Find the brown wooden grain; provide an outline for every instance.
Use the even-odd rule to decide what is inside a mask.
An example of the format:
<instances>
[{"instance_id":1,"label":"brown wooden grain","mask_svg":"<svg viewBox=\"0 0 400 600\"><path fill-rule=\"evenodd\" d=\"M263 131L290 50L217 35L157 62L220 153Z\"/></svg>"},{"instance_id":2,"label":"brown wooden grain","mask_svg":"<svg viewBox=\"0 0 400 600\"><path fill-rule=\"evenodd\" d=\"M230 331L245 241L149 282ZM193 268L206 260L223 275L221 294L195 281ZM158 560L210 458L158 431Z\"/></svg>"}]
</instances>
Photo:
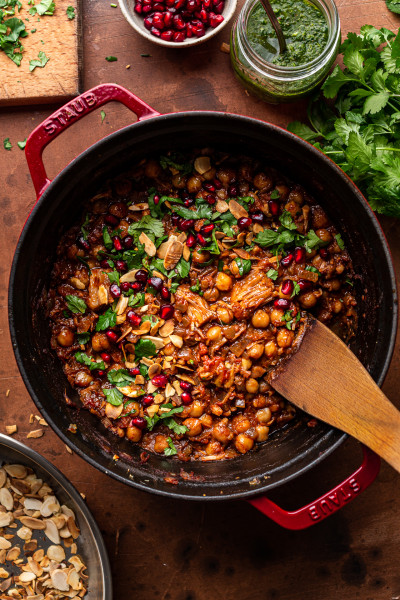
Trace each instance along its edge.
<instances>
[{"instance_id":1,"label":"brown wooden grain","mask_svg":"<svg viewBox=\"0 0 400 600\"><path fill-rule=\"evenodd\" d=\"M67 18L66 10L67 6L73 6L77 15L80 0L55 0L56 8L53 16L33 16L29 14L29 7L26 0L24 0L22 8L15 16L22 19L25 23L28 36L22 39L24 49L23 58L19 67L0 50L0 106L43 104L51 102L64 101L76 95L80 89L79 81L80 61L80 17L71 20ZM39 51L44 51L49 60L44 68L36 67L33 72L29 72L29 60L38 58ZM32 28L36 28L36 32L30 33Z\"/></svg>"},{"instance_id":2,"label":"brown wooden grain","mask_svg":"<svg viewBox=\"0 0 400 600\"><path fill-rule=\"evenodd\" d=\"M400 559L399 528L400 512L399 477L391 467L384 465L376 482L363 494L337 514L307 531L291 532L281 529L244 502L210 504L179 502L136 491L110 479L67 451L64 445L48 427L43 438L26 440L27 433L38 426L29 424L30 413L38 414L18 373L9 338L6 307L9 270L18 235L35 199L24 155L15 145L54 110L54 107L0 110L0 141L9 136L14 147L10 153L0 149L2 160L0 174L0 259L0 430L14 423L18 425L16 437L41 453L64 472L86 499L103 533L112 563L115 600L394 600L400 597ZM305 116L305 103L269 106L247 95L231 72L228 55L219 51L221 43L230 41L228 29L206 44L186 52L161 49L142 39L128 25L119 11L104 1L84 0L83 90L103 82L116 82L132 90L160 112L201 109L219 110L251 115L284 126L291 120ZM293 510L314 499L348 475L361 461L360 445L350 439L315 469L272 493L270 498ZM92 143L133 120L130 111L108 104L104 124L98 111L71 128L45 150L45 160L50 176L54 176L68 161ZM364 23L397 28L400 20L387 11L384 0L337 0L343 31L357 31ZM380 218L391 249L397 273L400 269L400 221ZM399 407L400 349L399 342L383 390ZM107 63L104 56L118 56L118 62ZM141 53L151 53L151 58L141 58Z\"/></svg>"},{"instance_id":3,"label":"brown wooden grain","mask_svg":"<svg viewBox=\"0 0 400 600\"><path fill-rule=\"evenodd\" d=\"M269 382L282 396L309 414L347 433L363 443L373 450L400 473L400 413L376 384L368 372L343 341L322 323L311 318L306 324L305 332L294 353L284 360L284 364L271 375Z\"/></svg>"}]
</instances>

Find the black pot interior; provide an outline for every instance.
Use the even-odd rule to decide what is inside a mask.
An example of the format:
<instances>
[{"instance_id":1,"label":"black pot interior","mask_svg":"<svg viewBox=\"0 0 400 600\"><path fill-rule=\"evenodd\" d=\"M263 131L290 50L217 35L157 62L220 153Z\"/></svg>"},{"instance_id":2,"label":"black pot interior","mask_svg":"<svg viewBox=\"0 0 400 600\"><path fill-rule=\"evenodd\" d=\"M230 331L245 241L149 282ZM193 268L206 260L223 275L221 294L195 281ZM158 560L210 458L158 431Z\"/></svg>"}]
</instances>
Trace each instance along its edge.
<instances>
[{"instance_id":1,"label":"black pot interior","mask_svg":"<svg viewBox=\"0 0 400 600\"><path fill-rule=\"evenodd\" d=\"M254 451L231 461L208 463L183 463L153 455L144 464L139 459L140 450L128 442L117 439L102 426L96 417L84 410L78 411L67 408L63 399L65 388L70 399L76 398L62 371L61 364L49 348L49 333L41 300L46 290L59 236L80 214L81 202L96 191L104 179L118 174L147 154L205 146L261 157L291 179L302 184L324 207L339 229L350 252L357 275L356 289L359 309L359 326L351 347L380 385L388 368L393 349L397 315L394 274L385 240L375 218L362 196L342 172L316 150L298 138L276 127L247 118L215 113L183 113L159 117L125 128L92 147L72 163L54 180L34 209L23 231L15 255L10 284L9 310L12 339L19 367L29 391L44 417L62 438L93 465L129 484L161 494L173 494L192 499L218 499L248 496L274 487L294 477L326 456L346 437L343 433L321 424L311 429L298 422L273 435L269 441ZM67 431L72 422L79 426L76 435ZM176 478L177 484L164 481L167 476ZM180 471L193 472L191 479Z\"/></svg>"}]
</instances>

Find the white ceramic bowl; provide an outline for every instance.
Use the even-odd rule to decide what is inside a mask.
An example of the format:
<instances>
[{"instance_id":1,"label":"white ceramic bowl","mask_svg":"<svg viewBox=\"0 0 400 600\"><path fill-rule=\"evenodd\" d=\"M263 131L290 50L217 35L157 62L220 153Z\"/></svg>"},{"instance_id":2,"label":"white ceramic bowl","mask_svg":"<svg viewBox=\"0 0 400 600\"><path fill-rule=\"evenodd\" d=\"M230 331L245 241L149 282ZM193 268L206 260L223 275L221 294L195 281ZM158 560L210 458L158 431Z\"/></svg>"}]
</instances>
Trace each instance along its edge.
<instances>
[{"instance_id":1,"label":"white ceramic bowl","mask_svg":"<svg viewBox=\"0 0 400 600\"><path fill-rule=\"evenodd\" d=\"M221 31L226 25L232 17L235 11L237 3L237 0L225 0L225 5L222 14L224 21L215 28L208 28L204 36L199 38L195 37L191 38L186 38L185 42L178 42L166 41L152 35L144 26L144 18L142 15L138 15L134 10L135 0L118 0L122 13L129 23L137 32L150 41L163 46L173 48L180 48L197 45L206 41Z\"/></svg>"}]
</instances>

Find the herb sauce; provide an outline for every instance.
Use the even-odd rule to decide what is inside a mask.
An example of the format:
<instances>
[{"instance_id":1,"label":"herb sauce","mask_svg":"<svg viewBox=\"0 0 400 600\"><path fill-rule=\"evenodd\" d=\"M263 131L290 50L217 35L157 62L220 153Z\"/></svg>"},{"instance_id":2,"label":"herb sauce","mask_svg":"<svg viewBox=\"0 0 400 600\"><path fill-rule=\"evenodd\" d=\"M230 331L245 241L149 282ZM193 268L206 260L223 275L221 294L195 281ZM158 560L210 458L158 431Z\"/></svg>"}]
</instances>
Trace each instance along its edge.
<instances>
[{"instance_id":1,"label":"herb sauce","mask_svg":"<svg viewBox=\"0 0 400 600\"><path fill-rule=\"evenodd\" d=\"M269 19L260 3L256 4L249 17L247 28L247 36L250 44L258 55L268 62L285 67L295 67L308 63L322 54L328 39L328 25L322 12L313 4L307 0L279 0L270 3L280 23L287 45L287 49L283 54L279 54L279 43Z\"/></svg>"}]
</instances>

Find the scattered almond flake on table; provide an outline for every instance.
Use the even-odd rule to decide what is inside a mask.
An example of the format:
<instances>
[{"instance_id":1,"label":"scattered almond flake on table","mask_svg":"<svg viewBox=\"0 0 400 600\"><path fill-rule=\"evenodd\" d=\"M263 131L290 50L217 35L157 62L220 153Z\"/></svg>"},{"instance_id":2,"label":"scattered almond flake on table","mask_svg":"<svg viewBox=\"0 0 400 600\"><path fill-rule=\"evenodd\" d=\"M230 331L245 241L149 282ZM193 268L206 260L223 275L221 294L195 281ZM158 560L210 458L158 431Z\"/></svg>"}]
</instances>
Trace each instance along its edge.
<instances>
[{"instance_id":1,"label":"scattered almond flake on table","mask_svg":"<svg viewBox=\"0 0 400 600\"><path fill-rule=\"evenodd\" d=\"M43 436L45 432L44 431L43 429L36 429L38 430L33 430L28 433L26 437L29 439L30 438L39 438Z\"/></svg>"},{"instance_id":2,"label":"scattered almond flake on table","mask_svg":"<svg viewBox=\"0 0 400 600\"><path fill-rule=\"evenodd\" d=\"M73 454L73 452L69 446L65 445L66 450L69 454Z\"/></svg>"},{"instance_id":3,"label":"scattered almond flake on table","mask_svg":"<svg viewBox=\"0 0 400 600\"><path fill-rule=\"evenodd\" d=\"M10 389L7 389L6 394L5 393L6 397L9 397L10 391Z\"/></svg>"},{"instance_id":4,"label":"scattered almond flake on table","mask_svg":"<svg viewBox=\"0 0 400 600\"><path fill-rule=\"evenodd\" d=\"M229 54L230 52L230 45L228 43L224 42L221 44L220 51Z\"/></svg>"},{"instance_id":5,"label":"scattered almond flake on table","mask_svg":"<svg viewBox=\"0 0 400 600\"><path fill-rule=\"evenodd\" d=\"M18 428L16 424L12 425L6 425L6 427L5 427L7 435L12 435L17 432Z\"/></svg>"},{"instance_id":6,"label":"scattered almond flake on table","mask_svg":"<svg viewBox=\"0 0 400 600\"><path fill-rule=\"evenodd\" d=\"M29 418L29 424L33 424L34 420L34 416L32 413Z\"/></svg>"}]
</instances>

